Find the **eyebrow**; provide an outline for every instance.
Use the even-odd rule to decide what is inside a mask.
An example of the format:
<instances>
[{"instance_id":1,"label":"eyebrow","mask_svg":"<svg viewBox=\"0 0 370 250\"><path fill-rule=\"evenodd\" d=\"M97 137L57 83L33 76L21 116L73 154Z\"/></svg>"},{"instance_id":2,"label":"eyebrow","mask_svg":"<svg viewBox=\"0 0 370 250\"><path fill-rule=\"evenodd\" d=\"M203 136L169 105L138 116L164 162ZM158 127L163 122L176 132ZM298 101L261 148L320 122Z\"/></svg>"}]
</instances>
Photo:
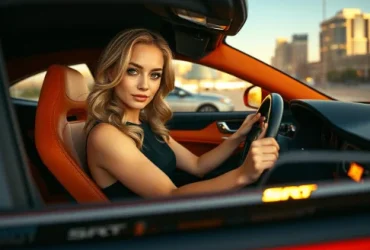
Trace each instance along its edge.
<instances>
[{"instance_id":1,"label":"eyebrow","mask_svg":"<svg viewBox=\"0 0 370 250\"><path fill-rule=\"evenodd\" d=\"M140 65L136 63L132 62L128 63L140 69L142 69L144 68ZM161 71L164 69L160 68L155 68L150 71Z\"/></svg>"}]
</instances>

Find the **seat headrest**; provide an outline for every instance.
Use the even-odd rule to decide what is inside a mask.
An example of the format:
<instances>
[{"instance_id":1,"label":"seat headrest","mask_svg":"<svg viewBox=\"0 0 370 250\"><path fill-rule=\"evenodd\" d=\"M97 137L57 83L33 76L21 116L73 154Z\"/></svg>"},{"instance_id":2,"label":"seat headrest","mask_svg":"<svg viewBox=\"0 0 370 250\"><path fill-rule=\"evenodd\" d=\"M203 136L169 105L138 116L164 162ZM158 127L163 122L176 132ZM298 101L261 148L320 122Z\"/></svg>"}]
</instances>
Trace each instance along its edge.
<instances>
[{"instance_id":1,"label":"seat headrest","mask_svg":"<svg viewBox=\"0 0 370 250\"><path fill-rule=\"evenodd\" d=\"M79 72L78 71L68 67L61 67L60 70L61 70L61 74L64 74L65 80L65 92L67 97L73 101L78 102L85 102L89 92L84 76Z\"/></svg>"},{"instance_id":2,"label":"seat headrest","mask_svg":"<svg viewBox=\"0 0 370 250\"><path fill-rule=\"evenodd\" d=\"M53 65L48 68L44 81L40 95L39 106L45 102L55 103L53 104L57 105L52 108L59 113L69 112L71 110L86 110L86 99L89 93L88 87L85 79L83 75L78 71L68 67L60 65ZM44 111L54 112L49 109ZM43 94L45 91L45 95Z\"/></svg>"}]
</instances>

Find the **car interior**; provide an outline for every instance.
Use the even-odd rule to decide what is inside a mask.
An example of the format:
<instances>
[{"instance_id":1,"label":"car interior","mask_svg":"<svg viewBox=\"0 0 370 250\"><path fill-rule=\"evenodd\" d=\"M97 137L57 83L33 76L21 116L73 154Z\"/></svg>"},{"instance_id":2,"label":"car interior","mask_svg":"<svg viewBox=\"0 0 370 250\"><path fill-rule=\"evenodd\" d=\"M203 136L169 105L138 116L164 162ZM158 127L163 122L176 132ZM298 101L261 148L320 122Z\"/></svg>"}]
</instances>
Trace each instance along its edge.
<instances>
[{"instance_id":1,"label":"car interior","mask_svg":"<svg viewBox=\"0 0 370 250\"><path fill-rule=\"evenodd\" d=\"M85 138L82 130L86 117L86 99L88 88L79 72L67 66L84 62L93 73L100 52L113 36L120 31L128 28L143 27L159 32L168 42L176 59L192 62L214 68L248 81L262 88L266 97L258 109L269 117L271 125L270 136L276 137L281 147L281 153L296 150L328 150L343 151L347 150L370 151L370 108L368 104L337 101L270 66L228 45L224 37L236 35L248 21L248 6L245 0L201 0L113 1L96 1L87 10L82 1L46 3L39 5L28 4L18 5L16 0L5 9L0 7L0 34L9 82L12 84L34 74L47 70L38 102L12 98L26 152L29 170L45 204L104 202L109 201L86 172L85 151ZM218 145L240 126L247 115L255 111L235 111L211 113L193 113L189 112L175 113L168 125L172 137L197 155L205 153ZM329 180L347 178L348 165L343 167L338 167L338 163L322 169L318 164L300 164L299 169L293 164L276 171L264 185ZM180 186L196 179L179 171L176 185ZM248 139L234 154L236 160L245 152L253 138ZM244 102L248 104L249 88L244 92ZM370 166L365 166L365 177L369 174ZM4 25L11 22L11 26Z\"/></svg>"}]
</instances>

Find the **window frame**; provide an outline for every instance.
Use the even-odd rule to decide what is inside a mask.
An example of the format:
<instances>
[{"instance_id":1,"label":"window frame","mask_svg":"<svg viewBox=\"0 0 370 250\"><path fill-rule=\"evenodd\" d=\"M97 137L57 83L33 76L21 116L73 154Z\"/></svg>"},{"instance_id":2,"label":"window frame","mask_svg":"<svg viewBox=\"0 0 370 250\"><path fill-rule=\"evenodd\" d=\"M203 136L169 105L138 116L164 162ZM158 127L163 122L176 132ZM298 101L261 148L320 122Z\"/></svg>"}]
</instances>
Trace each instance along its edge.
<instances>
[{"instance_id":1,"label":"window frame","mask_svg":"<svg viewBox=\"0 0 370 250\"><path fill-rule=\"evenodd\" d=\"M33 182L28 168L26 165L25 151L22 138L21 139L19 125L16 119L14 108L11 102L8 85L9 87L8 80L2 49L2 44L0 40L0 114L2 114L4 118L0 120L0 138L2 138L0 144L0 174L0 184L0 210L26 209L31 209L39 207L42 202L39 194Z\"/></svg>"}]
</instances>

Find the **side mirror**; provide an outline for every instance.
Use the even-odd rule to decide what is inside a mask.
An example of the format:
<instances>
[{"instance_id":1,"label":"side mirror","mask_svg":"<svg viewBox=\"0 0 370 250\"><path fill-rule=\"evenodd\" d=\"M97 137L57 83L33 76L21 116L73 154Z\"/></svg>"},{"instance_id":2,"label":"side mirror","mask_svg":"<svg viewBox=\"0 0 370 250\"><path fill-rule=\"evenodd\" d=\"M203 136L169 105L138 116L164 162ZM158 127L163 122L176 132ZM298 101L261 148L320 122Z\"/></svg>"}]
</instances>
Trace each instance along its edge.
<instances>
[{"instance_id":1,"label":"side mirror","mask_svg":"<svg viewBox=\"0 0 370 250\"><path fill-rule=\"evenodd\" d=\"M258 108L259 108L261 104L264 99L269 93L261 88L261 87L256 86L252 86L248 88L247 88L244 94L244 98L243 98L245 106L257 109Z\"/></svg>"},{"instance_id":2,"label":"side mirror","mask_svg":"<svg viewBox=\"0 0 370 250\"><path fill-rule=\"evenodd\" d=\"M181 90L178 91L178 95L179 97L183 97L187 96L187 93L185 91Z\"/></svg>"}]
</instances>

